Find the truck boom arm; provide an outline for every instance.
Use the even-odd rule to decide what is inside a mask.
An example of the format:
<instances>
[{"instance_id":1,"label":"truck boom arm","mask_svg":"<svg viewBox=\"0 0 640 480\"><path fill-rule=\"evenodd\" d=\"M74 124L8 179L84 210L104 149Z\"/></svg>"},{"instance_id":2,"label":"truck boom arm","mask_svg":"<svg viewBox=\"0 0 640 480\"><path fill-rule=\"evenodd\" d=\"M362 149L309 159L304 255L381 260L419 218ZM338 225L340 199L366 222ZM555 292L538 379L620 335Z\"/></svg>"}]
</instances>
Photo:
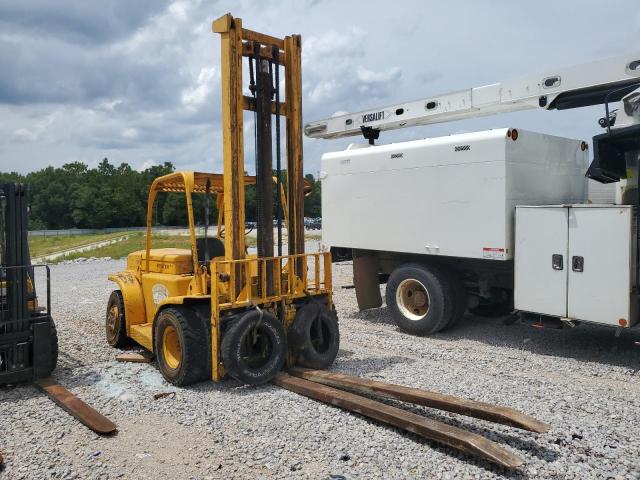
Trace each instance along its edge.
<instances>
[{"instance_id":1,"label":"truck boom arm","mask_svg":"<svg viewBox=\"0 0 640 480\"><path fill-rule=\"evenodd\" d=\"M519 78L514 80L482 86L360 112L336 116L326 119L309 123L303 128L308 137L329 139L363 134L367 130L375 132L376 138L379 131L446 122L481 116L532 109L567 109L618 101L640 87L640 51L624 55L544 72Z\"/></svg>"}]
</instances>

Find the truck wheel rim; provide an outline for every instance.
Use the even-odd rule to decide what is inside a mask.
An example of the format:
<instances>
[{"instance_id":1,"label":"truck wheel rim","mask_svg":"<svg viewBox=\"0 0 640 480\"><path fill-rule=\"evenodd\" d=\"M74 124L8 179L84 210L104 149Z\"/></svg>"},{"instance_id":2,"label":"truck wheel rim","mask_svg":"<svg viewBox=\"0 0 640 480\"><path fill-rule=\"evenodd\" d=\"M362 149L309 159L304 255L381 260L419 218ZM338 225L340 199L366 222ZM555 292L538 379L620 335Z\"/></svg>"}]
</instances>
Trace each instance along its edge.
<instances>
[{"instance_id":1,"label":"truck wheel rim","mask_svg":"<svg viewBox=\"0 0 640 480\"><path fill-rule=\"evenodd\" d=\"M426 288L420 281L413 279L404 279L399 285L396 292L396 302L400 311L407 319L415 321L421 320L427 315L430 305L430 301L428 292Z\"/></svg>"},{"instance_id":2,"label":"truck wheel rim","mask_svg":"<svg viewBox=\"0 0 640 480\"><path fill-rule=\"evenodd\" d=\"M112 305L109 309L107 317L107 331L109 339L113 339L116 335L116 327L119 320L119 309L117 305Z\"/></svg>"},{"instance_id":3,"label":"truck wheel rim","mask_svg":"<svg viewBox=\"0 0 640 480\"><path fill-rule=\"evenodd\" d=\"M181 347L178 335L176 329L172 326L168 326L164 329L162 341L163 357L167 366L172 369L176 369L179 367L181 359Z\"/></svg>"}]
</instances>

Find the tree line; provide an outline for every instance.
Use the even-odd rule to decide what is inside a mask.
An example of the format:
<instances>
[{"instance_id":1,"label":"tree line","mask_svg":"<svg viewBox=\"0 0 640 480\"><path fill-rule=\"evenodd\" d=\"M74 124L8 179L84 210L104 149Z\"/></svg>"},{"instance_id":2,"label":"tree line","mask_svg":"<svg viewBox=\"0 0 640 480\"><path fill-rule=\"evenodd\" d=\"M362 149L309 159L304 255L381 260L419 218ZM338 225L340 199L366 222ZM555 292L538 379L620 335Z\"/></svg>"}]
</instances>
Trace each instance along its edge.
<instances>
[{"instance_id":1,"label":"tree line","mask_svg":"<svg viewBox=\"0 0 640 480\"><path fill-rule=\"evenodd\" d=\"M142 226L146 224L146 211L149 188L155 178L175 171L175 167L170 161L138 172L125 162L116 167L105 158L94 169L81 162L68 163L60 167L49 167L23 175L16 173L0 173L0 183L13 182L29 184L30 208L29 229L105 228ZM159 194L154 207L153 224L172 226L188 224L184 194L172 193ZM320 217L320 183L309 174L305 177L313 186L312 193L305 198L304 213L306 217ZM255 221L256 203L255 186L248 186L245 191L246 221ZM202 222L205 205L204 195L195 194L193 198L197 221ZM215 199L210 202L211 222L215 223L218 214Z\"/></svg>"}]
</instances>

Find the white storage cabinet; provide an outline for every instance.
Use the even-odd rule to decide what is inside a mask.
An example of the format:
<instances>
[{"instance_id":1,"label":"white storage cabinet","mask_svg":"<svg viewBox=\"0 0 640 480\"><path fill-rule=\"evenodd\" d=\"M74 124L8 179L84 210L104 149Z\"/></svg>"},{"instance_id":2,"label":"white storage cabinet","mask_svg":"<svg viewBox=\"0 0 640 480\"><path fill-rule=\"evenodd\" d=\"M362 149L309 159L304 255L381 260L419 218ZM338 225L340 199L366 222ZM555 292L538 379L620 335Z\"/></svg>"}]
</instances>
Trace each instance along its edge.
<instances>
[{"instance_id":1,"label":"white storage cabinet","mask_svg":"<svg viewBox=\"0 0 640 480\"><path fill-rule=\"evenodd\" d=\"M599 205L582 204L576 205L542 206L516 206L515 277L514 303L516 310L621 327L631 327L637 320L635 284L636 233L633 207L624 205Z\"/></svg>"}]
</instances>

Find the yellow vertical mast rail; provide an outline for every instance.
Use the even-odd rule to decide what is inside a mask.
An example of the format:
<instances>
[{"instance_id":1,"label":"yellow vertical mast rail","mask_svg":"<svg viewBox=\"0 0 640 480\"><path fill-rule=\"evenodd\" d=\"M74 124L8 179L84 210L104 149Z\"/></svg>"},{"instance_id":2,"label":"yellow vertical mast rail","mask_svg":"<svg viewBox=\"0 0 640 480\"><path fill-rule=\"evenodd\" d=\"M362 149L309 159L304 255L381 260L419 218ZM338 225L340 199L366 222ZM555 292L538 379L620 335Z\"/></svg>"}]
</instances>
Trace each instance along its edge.
<instances>
[{"instance_id":1,"label":"yellow vertical mast rail","mask_svg":"<svg viewBox=\"0 0 640 480\"><path fill-rule=\"evenodd\" d=\"M292 35L286 37L284 41L285 55L285 95L287 110L286 150L287 154L287 201L289 218L287 218L289 254L299 254L304 253L304 214L303 210L304 202L302 185L303 181L302 128L301 43L301 35ZM296 273L301 274L303 267L302 257L296 264Z\"/></svg>"},{"instance_id":2,"label":"yellow vertical mast rail","mask_svg":"<svg viewBox=\"0 0 640 480\"><path fill-rule=\"evenodd\" d=\"M242 19L234 19L231 14L227 14L213 22L213 32L221 34L221 70L223 150L225 247L225 260L232 260L243 259L245 255L244 231L245 225L244 194L243 98L242 87ZM236 286L236 291L241 291L241 286ZM243 275L236 275L236 279L241 279Z\"/></svg>"},{"instance_id":3,"label":"yellow vertical mast rail","mask_svg":"<svg viewBox=\"0 0 640 480\"><path fill-rule=\"evenodd\" d=\"M302 125L301 64L301 35L290 35L283 39L253 31L242 27L242 20L228 13L214 21L212 27L213 32L221 35L221 66L224 190L223 194L225 237L225 261L245 259L244 147L243 124L243 110L255 111L257 107L254 99L243 95L242 65L243 57L255 56L255 44L259 44L260 56L278 63L284 69L285 97L280 103L278 113L286 119L286 175L285 210L288 239L288 255L304 254ZM223 373L217 348L219 344L219 298L212 298L212 366L214 379L221 378ZM242 262L228 263L234 283L229 290L234 296L240 295L246 287L247 273L242 271ZM296 276L304 275L304 258L300 257L293 264ZM216 296L217 278L213 278L212 297ZM276 113L276 104L271 102L271 112ZM278 49L277 61L274 54L274 47Z\"/></svg>"}]
</instances>

